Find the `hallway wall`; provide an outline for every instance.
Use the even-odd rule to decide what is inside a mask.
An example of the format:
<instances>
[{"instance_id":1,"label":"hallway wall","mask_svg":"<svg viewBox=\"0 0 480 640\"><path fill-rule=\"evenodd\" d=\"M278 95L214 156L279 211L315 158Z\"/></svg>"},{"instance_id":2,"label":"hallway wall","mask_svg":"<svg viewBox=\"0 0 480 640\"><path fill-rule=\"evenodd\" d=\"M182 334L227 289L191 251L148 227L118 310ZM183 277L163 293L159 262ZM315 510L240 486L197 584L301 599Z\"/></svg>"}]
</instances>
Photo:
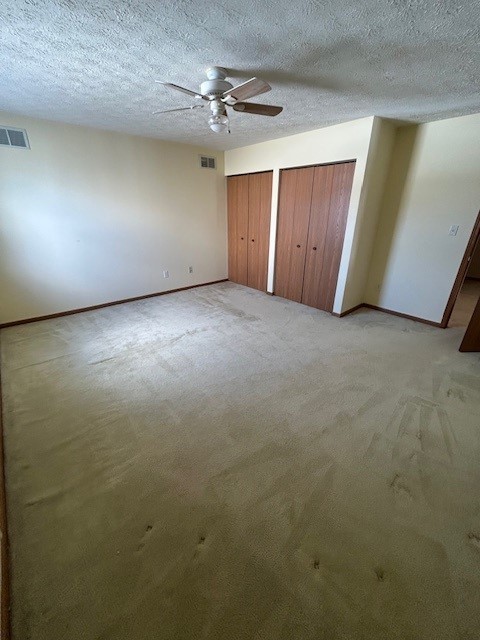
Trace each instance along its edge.
<instances>
[{"instance_id":1,"label":"hallway wall","mask_svg":"<svg viewBox=\"0 0 480 640\"><path fill-rule=\"evenodd\" d=\"M401 127L397 130L394 150L385 188L365 297L367 302L388 309L440 323L480 207L480 114L425 124ZM450 225L458 225L458 234L449 236Z\"/></svg>"}]
</instances>

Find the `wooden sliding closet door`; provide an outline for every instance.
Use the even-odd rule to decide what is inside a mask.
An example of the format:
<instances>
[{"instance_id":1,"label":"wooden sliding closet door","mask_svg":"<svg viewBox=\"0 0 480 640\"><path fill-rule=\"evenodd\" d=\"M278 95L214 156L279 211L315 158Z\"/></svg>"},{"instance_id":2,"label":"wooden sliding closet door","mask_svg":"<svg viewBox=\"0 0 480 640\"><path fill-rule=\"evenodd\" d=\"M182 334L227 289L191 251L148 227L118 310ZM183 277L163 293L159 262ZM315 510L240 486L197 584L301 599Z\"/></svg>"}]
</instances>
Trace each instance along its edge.
<instances>
[{"instance_id":1,"label":"wooden sliding closet door","mask_svg":"<svg viewBox=\"0 0 480 640\"><path fill-rule=\"evenodd\" d=\"M343 245L351 190L355 166L355 162L317 166L315 170L310 215L310 219L302 299L303 303L319 309L332 312Z\"/></svg>"},{"instance_id":2,"label":"wooden sliding closet door","mask_svg":"<svg viewBox=\"0 0 480 640\"><path fill-rule=\"evenodd\" d=\"M248 270L247 266L248 254L248 175L227 177L228 226L228 267L229 279L240 284L247 285L248 281Z\"/></svg>"},{"instance_id":3,"label":"wooden sliding closet door","mask_svg":"<svg viewBox=\"0 0 480 640\"><path fill-rule=\"evenodd\" d=\"M312 192L310 221L309 226L302 297L302 302L310 306L323 309L322 304L326 296L320 285L322 277L324 262L324 253L326 249L329 212L329 203L332 191L334 165L314 167L314 179Z\"/></svg>"},{"instance_id":4,"label":"wooden sliding closet door","mask_svg":"<svg viewBox=\"0 0 480 640\"><path fill-rule=\"evenodd\" d=\"M298 302L302 302L302 297L305 260L314 172L314 168L307 168L282 170L281 174L278 213L275 280L275 294Z\"/></svg>"},{"instance_id":5,"label":"wooden sliding closet door","mask_svg":"<svg viewBox=\"0 0 480 640\"><path fill-rule=\"evenodd\" d=\"M337 164L282 170L281 175L279 200L275 284L275 294L314 307L331 312L333 308L354 172L355 161Z\"/></svg>"},{"instance_id":6,"label":"wooden sliding closet door","mask_svg":"<svg viewBox=\"0 0 480 640\"><path fill-rule=\"evenodd\" d=\"M248 176L248 249L248 286L255 288L266 292L267 282L271 206L272 182L272 172L252 174Z\"/></svg>"},{"instance_id":7,"label":"wooden sliding closet door","mask_svg":"<svg viewBox=\"0 0 480 640\"><path fill-rule=\"evenodd\" d=\"M268 263L272 181L273 171L260 173L227 177L228 222L228 261L229 279L234 282L261 290L266 292Z\"/></svg>"}]
</instances>

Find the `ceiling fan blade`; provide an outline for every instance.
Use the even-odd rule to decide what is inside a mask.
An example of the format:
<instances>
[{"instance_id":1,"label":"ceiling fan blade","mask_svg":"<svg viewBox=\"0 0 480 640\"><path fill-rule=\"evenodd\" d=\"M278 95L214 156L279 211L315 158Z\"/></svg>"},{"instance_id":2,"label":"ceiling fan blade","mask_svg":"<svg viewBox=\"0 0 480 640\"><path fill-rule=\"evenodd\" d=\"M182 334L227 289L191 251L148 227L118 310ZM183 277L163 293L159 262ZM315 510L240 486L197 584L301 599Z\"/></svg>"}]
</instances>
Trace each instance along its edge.
<instances>
[{"instance_id":1,"label":"ceiling fan blade","mask_svg":"<svg viewBox=\"0 0 480 640\"><path fill-rule=\"evenodd\" d=\"M224 92L222 98L223 100L228 102L229 97L237 101L241 101L260 94L270 91L271 89L270 85L262 80L255 77L243 83Z\"/></svg>"},{"instance_id":2,"label":"ceiling fan blade","mask_svg":"<svg viewBox=\"0 0 480 640\"><path fill-rule=\"evenodd\" d=\"M203 108L204 104L199 104L201 105L193 105L188 107L182 108L177 108L165 110L161 110L152 112L152 115L182 111L191 110L201 108Z\"/></svg>"},{"instance_id":3,"label":"ceiling fan blade","mask_svg":"<svg viewBox=\"0 0 480 640\"><path fill-rule=\"evenodd\" d=\"M265 116L275 116L279 114L283 111L283 107L264 104L251 103L245 102L238 102L232 105L234 110L241 112Z\"/></svg>"},{"instance_id":4,"label":"ceiling fan blade","mask_svg":"<svg viewBox=\"0 0 480 640\"><path fill-rule=\"evenodd\" d=\"M156 80L155 82L161 84L166 87L172 89L176 90L195 98L200 98L208 101L210 99L204 95L199 93L172 83L168 83Z\"/></svg>"}]
</instances>

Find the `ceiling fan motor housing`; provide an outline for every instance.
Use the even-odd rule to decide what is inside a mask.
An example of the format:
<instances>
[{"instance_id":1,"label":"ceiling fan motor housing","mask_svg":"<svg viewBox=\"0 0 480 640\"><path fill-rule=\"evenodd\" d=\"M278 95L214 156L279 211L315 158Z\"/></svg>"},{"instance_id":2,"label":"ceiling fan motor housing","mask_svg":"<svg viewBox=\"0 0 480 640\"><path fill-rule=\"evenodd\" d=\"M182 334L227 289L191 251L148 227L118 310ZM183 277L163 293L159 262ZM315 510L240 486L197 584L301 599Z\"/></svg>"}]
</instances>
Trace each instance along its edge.
<instances>
[{"instance_id":1,"label":"ceiling fan motor housing","mask_svg":"<svg viewBox=\"0 0 480 640\"><path fill-rule=\"evenodd\" d=\"M207 96L212 97L221 97L224 92L230 90L228 89L234 88L232 84L225 80L219 79L214 79L212 80L207 80L201 83L200 88L200 93Z\"/></svg>"},{"instance_id":2,"label":"ceiling fan motor housing","mask_svg":"<svg viewBox=\"0 0 480 640\"><path fill-rule=\"evenodd\" d=\"M226 115L226 108L224 103L220 100L225 92L233 88L232 84L225 80L225 70L221 68L213 67L207 70L207 75L208 79L200 84L200 93L205 96L207 96L211 99L210 106L210 110L214 116Z\"/></svg>"}]
</instances>

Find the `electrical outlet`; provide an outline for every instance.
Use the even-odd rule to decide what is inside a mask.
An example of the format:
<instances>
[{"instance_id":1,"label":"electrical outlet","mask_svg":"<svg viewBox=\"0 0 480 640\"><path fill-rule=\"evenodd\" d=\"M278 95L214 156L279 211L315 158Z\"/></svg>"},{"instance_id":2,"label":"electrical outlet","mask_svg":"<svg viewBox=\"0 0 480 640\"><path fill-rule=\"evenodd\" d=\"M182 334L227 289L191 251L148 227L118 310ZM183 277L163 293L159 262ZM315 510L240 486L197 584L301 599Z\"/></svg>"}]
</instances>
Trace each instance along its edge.
<instances>
[{"instance_id":1,"label":"electrical outlet","mask_svg":"<svg viewBox=\"0 0 480 640\"><path fill-rule=\"evenodd\" d=\"M168 270L164 270L163 273L163 277L165 278L169 278L169 272Z\"/></svg>"},{"instance_id":2,"label":"electrical outlet","mask_svg":"<svg viewBox=\"0 0 480 640\"><path fill-rule=\"evenodd\" d=\"M193 272L193 266L189 266L188 271L191 275Z\"/></svg>"}]
</instances>

